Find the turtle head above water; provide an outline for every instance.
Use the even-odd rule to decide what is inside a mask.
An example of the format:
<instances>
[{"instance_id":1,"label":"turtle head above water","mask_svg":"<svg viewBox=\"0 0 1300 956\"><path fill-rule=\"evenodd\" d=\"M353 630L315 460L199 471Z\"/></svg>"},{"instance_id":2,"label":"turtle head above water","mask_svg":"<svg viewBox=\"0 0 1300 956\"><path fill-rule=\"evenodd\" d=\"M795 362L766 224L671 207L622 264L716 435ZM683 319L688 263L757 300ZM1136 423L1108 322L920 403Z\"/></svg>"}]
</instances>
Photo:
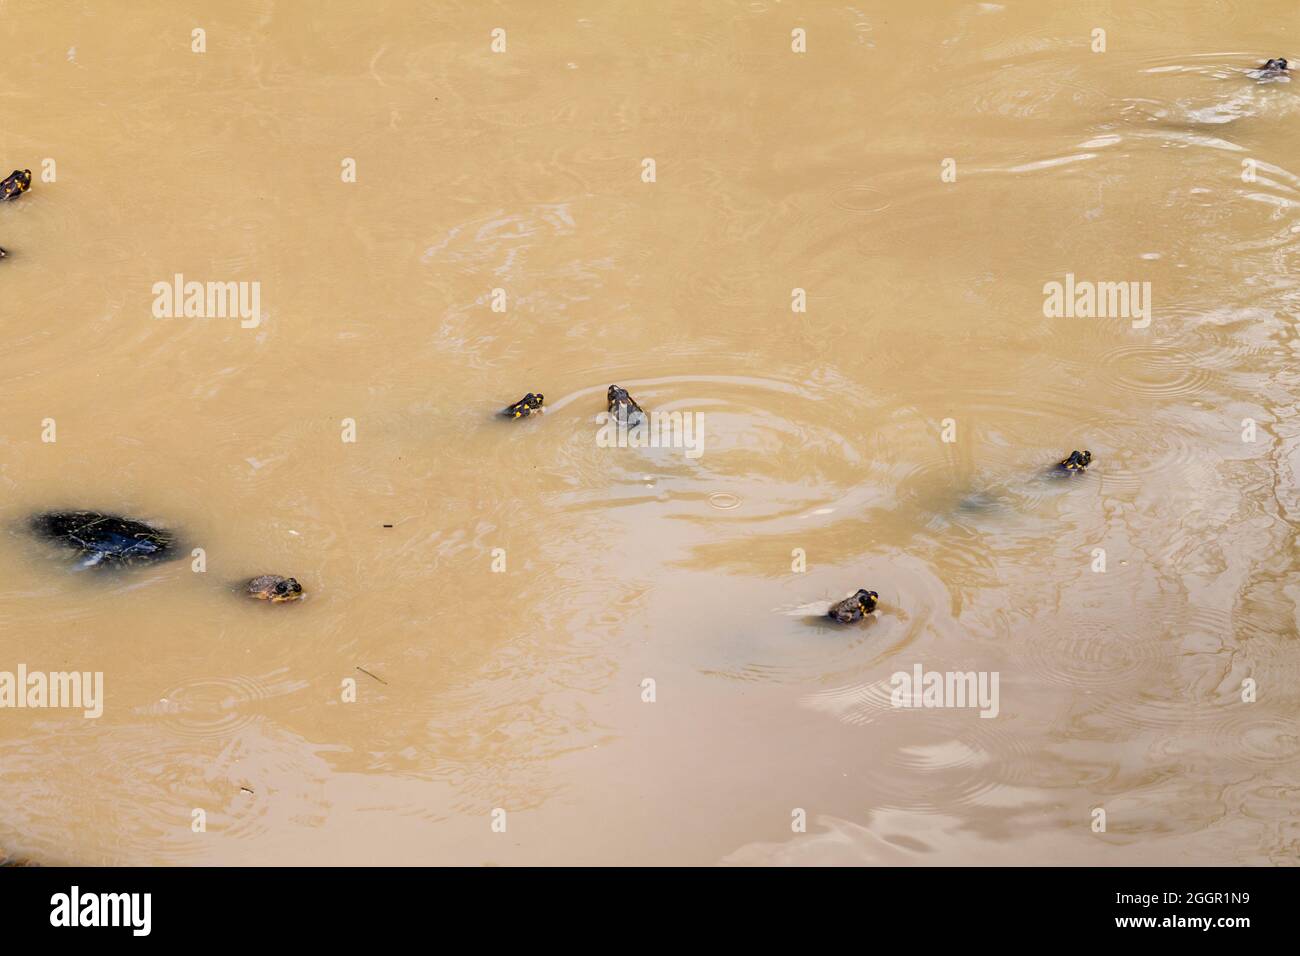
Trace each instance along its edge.
<instances>
[{"instance_id":1,"label":"turtle head above water","mask_svg":"<svg viewBox=\"0 0 1300 956\"><path fill-rule=\"evenodd\" d=\"M265 600L275 603L281 603L299 600L305 595L302 586L292 577L287 578L277 575L263 575L250 580L246 587L246 592L250 597L260 600Z\"/></svg>"},{"instance_id":2,"label":"turtle head above water","mask_svg":"<svg viewBox=\"0 0 1300 956\"><path fill-rule=\"evenodd\" d=\"M625 422L630 426L634 426L644 421L645 417L644 412L627 390L617 385L609 385L607 392L607 406L609 414Z\"/></svg>"},{"instance_id":3,"label":"turtle head above water","mask_svg":"<svg viewBox=\"0 0 1300 956\"><path fill-rule=\"evenodd\" d=\"M541 412L544 404L544 394L529 392L520 400L501 410L500 416L511 419L516 419L533 415Z\"/></svg>"},{"instance_id":4,"label":"turtle head above water","mask_svg":"<svg viewBox=\"0 0 1300 956\"><path fill-rule=\"evenodd\" d=\"M1059 463L1060 468L1067 471L1081 471L1086 469L1091 462L1092 458L1091 452L1087 450L1080 451L1075 449L1070 455Z\"/></svg>"},{"instance_id":5,"label":"turtle head above water","mask_svg":"<svg viewBox=\"0 0 1300 956\"><path fill-rule=\"evenodd\" d=\"M32 180L31 170L14 170L9 176L0 181L0 201L4 201L16 199L30 188Z\"/></svg>"},{"instance_id":6,"label":"turtle head above water","mask_svg":"<svg viewBox=\"0 0 1300 956\"><path fill-rule=\"evenodd\" d=\"M1285 58L1279 57L1269 59L1260 67L1247 71L1247 75L1254 79L1263 83L1278 82L1290 82L1290 76L1289 61Z\"/></svg>"},{"instance_id":7,"label":"turtle head above water","mask_svg":"<svg viewBox=\"0 0 1300 956\"><path fill-rule=\"evenodd\" d=\"M841 623L851 623L860 619L869 614L877 607L879 595L874 591L860 588L855 594L831 606L828 612L828 616Z\"/></svg>"},{"instance_id":8,"label":"turtle head above water","mask_svg":"<svg viewBox=\"0 0 1300 956\"><path fill-rule=\"evenodd\" d=\"M878 606L879 593L872 590L859 589L854 596L858 600L859 604L862 609L864 614L872 611Z\"/></svg>"}]
</instances>

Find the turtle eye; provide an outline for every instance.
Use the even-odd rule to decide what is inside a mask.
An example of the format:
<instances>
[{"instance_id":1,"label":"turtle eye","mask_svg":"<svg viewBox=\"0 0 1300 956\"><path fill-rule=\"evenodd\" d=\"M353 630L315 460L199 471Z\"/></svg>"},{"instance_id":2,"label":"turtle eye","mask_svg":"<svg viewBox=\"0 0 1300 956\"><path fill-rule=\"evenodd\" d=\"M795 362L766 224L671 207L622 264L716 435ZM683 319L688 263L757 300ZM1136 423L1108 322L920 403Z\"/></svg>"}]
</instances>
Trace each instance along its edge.
<instances>
[{"instance_id":1,"label":"turtle eye","mask_svg":"<svg viewBox=\"0 0 1300 956\"><path fill-rule=\"evenodd\" d=\"M275 593L280 594L285 594L289 590L287 583L281 582L276 584L275 589Z\"/></svg>"}]
</instances>

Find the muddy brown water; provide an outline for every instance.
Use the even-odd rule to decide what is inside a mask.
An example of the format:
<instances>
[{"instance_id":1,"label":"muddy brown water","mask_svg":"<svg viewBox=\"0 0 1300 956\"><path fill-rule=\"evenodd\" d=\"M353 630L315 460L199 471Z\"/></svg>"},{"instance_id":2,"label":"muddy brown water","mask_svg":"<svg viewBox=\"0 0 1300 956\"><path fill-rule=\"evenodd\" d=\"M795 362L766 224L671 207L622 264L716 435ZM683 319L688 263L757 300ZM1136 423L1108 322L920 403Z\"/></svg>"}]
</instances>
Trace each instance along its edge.
<instances>
[{"instance_id":1,"label":"muddy brown water","mask_svg":"<svg viewBox=\"0 0 1300 956\"><path fill-rule=\"evenodd\" d=\"M1296 334L1300 83L1255 83L1244 72L1270 55L1298 56L1295 11L1286 3L799 5L766 2L668 6L397 3L370 12L238 2L216 8L161 3L123 14L102 3L44 9L36 21L0 4L0 163L36 173L32 191L0 212L0 612L0 670L103 672L104 714L0 709L0 845L17 857L96 864L371 863L1291 863L1300 847L1300 687ZM20 530L28 513L59 506L110 509L174 528L205 554L117 575L70 572ZM599 447L594 418L612 381L649 409L703 416L705 451ZM999 713L891 707L891 674L924 670L999 674ZM260 320L154 317L154 283L186 280L259 283ZM1044 315L1044 285L1078 281L1150 283L1150 319ZM295 575L310 597L276 609L237 598L230 584L264 571ZM848 630L815 626L808 616L861 586L881 593L875 619ZM1035 470L1077 447L1093 451L1093 468L1067 483L1037 481ZM532 390L548 396L543 418L506 425L490 413Z\"/></svg>"}]
</instances>

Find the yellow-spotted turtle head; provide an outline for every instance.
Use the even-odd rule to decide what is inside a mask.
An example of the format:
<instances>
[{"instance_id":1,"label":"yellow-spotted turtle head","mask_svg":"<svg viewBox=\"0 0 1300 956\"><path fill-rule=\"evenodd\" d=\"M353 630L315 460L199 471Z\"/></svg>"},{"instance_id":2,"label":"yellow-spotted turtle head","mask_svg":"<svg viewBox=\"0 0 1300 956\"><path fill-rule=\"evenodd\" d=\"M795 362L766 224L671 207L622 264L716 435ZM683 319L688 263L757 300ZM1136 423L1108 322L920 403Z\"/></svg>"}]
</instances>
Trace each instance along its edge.
<instances>
[{"instance_id":1,"label":"yellow-spotted turtle head","mask_svg":"<svg viewBox=\"0 0 1300 956\"><path fill-rule=\"evenodd\" d=\"M1080 472L1086 469L1091 462L1092 458L1091 452L1087 450L1080 451L1075 449L1069 456L1058 463L1058 469L1070 472Z\"/></svg>"},{"instance_id":2,"label":"yellow-spotted turtle head","mask_svg":"<svg viewBox=\"0 0 1300 956\"><path fill-rule=\"evenodd\" d=\"M1284 58L1273 58L1266 61L1261 69L1265 72L1275 73L1286 72L1288 69L1288 61Z\"/></svg>"},{"instance_id":3,"label":"yellow-spotted turtle head","mask_svg":"<svg viewBox=\"0 0 1300 956\"><path fill-rule=\"evenodd\" d=\"M277 575L263 575L250 580L245 589L248 596L260 600L266 600L272 603L281 603L299 600L305 595L302 586L292 577L287 578Z\"/></svg>"},{"instance_id":4,"label":"yellow-spotted turtle head","mask_svg":"<svg viewBox=\"0 0 1300 956\"><path fill-rule=\"evenodd\" d=\"M877 607L879 596L877 592L864 589L859 589L855 594L831 606L828 612L829 617L841 623L850 623L862 619L865 615L869 614Z\"/></svg>"},{"instance_id":5,"label":"yellow-spotted turtle head","mask_svg":"<svg viewBox=\"0 0 1300 956\"><path fill-rule=\"evenodd\" d=\"M8 201L16 199L23 193L30 189L32 180L31 170L14 170L9 176L0 181L0 201Z\"/></svg>"},{"instance_id":6,"label":"yellow-spotted turtle head","mask_svg":"<svg viewBox=\"0 0 1300 956\"><path fill-rule=\"evenodd\" d=\"M543 407L544 397L542 393L530 393L523 398L504 409L499 413L502 418L516 419L541 413Z\"/></svg>"}]
</instances>

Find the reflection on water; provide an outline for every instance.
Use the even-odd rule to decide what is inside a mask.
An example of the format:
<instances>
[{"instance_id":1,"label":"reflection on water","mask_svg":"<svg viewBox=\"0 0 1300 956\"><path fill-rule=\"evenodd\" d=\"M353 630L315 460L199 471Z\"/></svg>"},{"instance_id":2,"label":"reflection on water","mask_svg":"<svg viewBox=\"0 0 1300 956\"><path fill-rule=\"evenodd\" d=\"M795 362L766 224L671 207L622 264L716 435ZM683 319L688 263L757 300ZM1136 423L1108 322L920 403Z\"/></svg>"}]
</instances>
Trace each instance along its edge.
<instances>
[{"instance_id":1,"label":"reflection on water","mask_svg":"<svg viewBox=\"0 0 1300 956\"><path fill-rule=\"evenodd\" d=\"M775 5L716 3L652 14L593 4L574 15L510 5L507 52L496 54L476 5L405 3L359 22L340 11L287 12L250 0L205 15L209 49L196 55L167 16L48 10L36 35L7 20L4 164L39 172L30 194L0 207L5 348L0 360L0 669L103 671L107 702L98 721L53 710L0 710L0 854L79 863L1293 863L1300 761L1294 490L1300 465L1292 325L1297 302L1296 84L1249 75L1275 49L1282 3L1150 4L1097 16L1114 41L1106 52L1063 10L952 1L890 16L840 5L799 12L809 52L790 53L790 13ZM108 575L70 573L20 530L29 513L78 506L149 518L203 551L206 571L185 560ZM647 409L703 416L706 449L599 447L595 419L613 382ZM1000 674L999 714L891 706L890 675L914 668ZM151 317L152 286L179 273L198 281L259 282L262 321ZM1151 285L1152 321L1045 316L1043 286L1066 277ZM282 608L240 598L230 584L265 572L295 576L309 597ZM880 592L880 609L859 627L835 628L819 614L861 586ZM547 395L546 414L507 424L491 414L530 390ZM1086 475L1049 482L1041 470L1078 447L1095 456ZM490 829L494 808L508 811L508 837Z\"/></svg>"}]
</instances>

